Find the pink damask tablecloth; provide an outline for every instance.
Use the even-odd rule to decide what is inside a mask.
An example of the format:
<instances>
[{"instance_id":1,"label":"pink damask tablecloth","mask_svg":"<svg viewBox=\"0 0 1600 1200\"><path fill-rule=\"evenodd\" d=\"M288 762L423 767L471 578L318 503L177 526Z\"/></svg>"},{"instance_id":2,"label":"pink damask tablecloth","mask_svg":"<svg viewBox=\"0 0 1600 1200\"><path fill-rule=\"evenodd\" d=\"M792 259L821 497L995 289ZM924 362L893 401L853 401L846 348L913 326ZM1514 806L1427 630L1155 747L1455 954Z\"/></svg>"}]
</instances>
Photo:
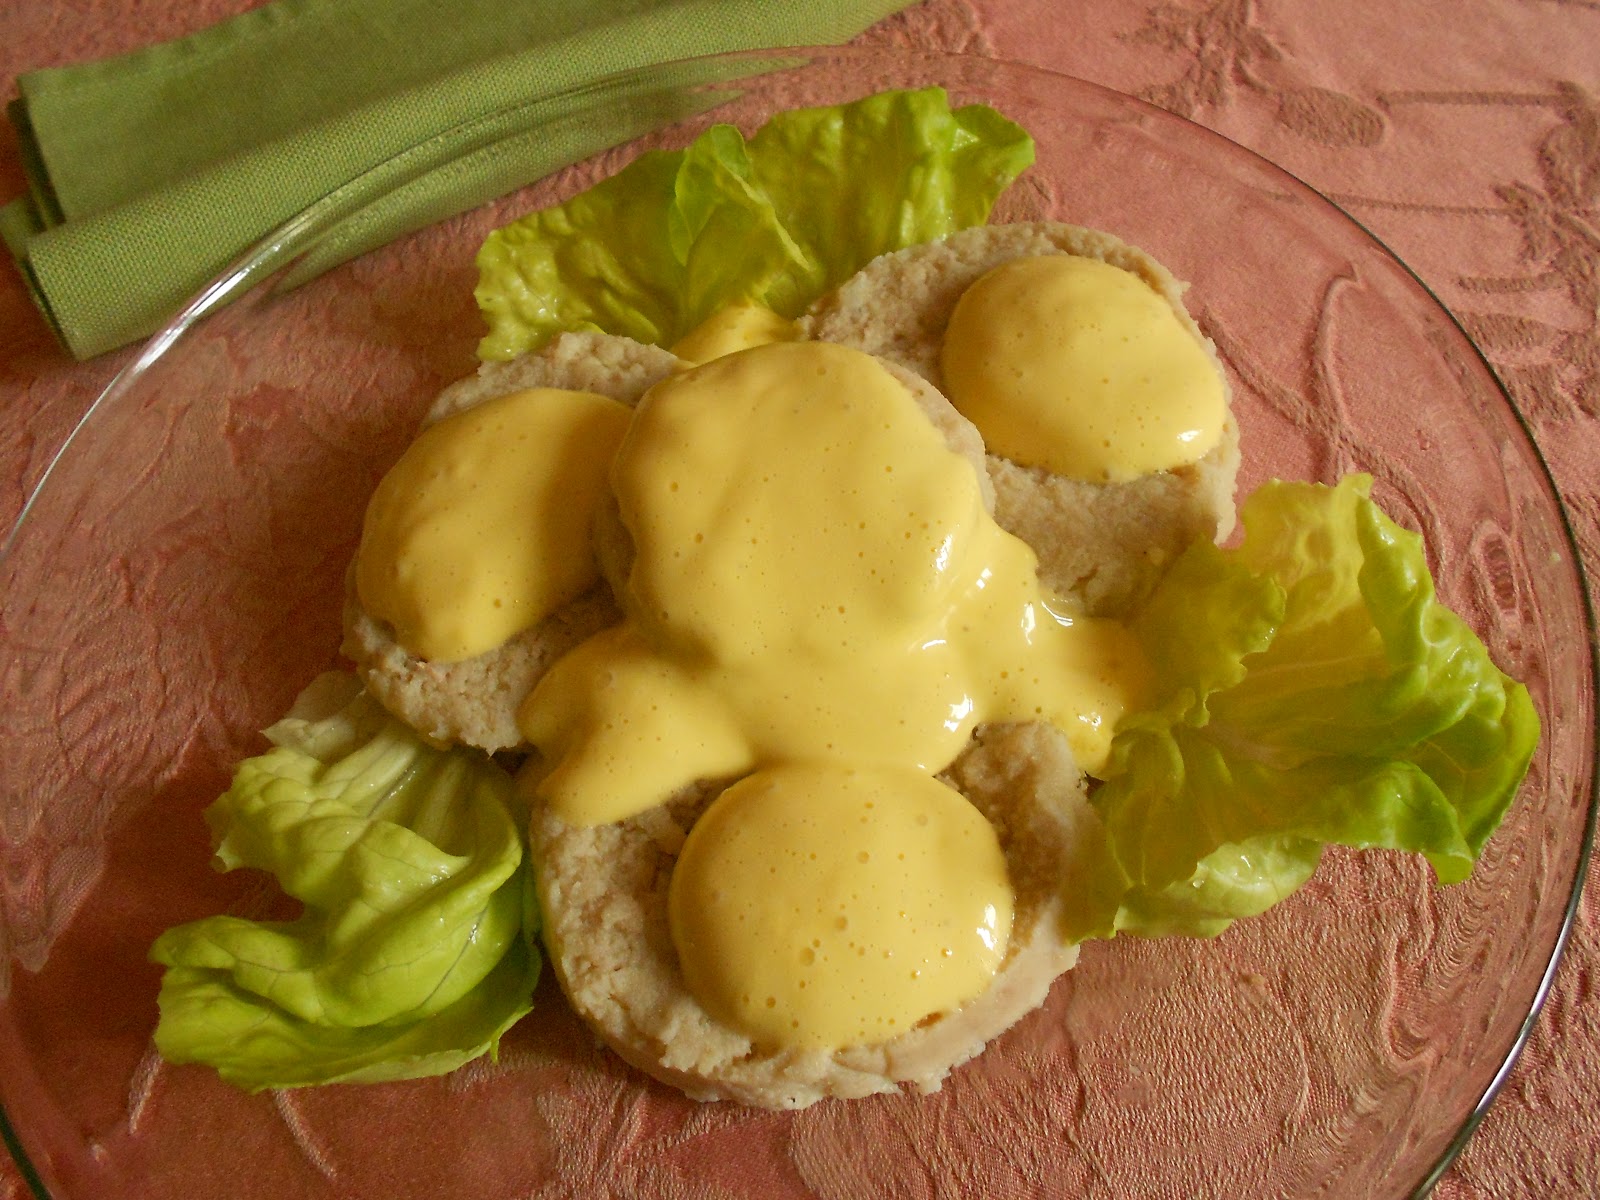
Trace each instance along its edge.
<instances>
[{"instance_id":1,"label":"pink damask tablecloth","mask_svg":"<svg viewBox=\"0 0 1600 1200\"><path fill-rule=\"evenodd\" d=\"M1590 577L1600 576L1600 8L1596 0L1358 0L1336 5L1310 0L1075 0L929 0L868 33L867 40L994 56L1062 71L1138 95L1211 127L1289 169L1341 204L1389 245L1451 309L1493 364L1530 421L1573 514ZM1600 1196L1600 919L1600 888L1592 877L1568 955L1534 1037L1498 1103L1436 1193L1443 1200ZM61 351L33 309L18 274L6 268L0 278L0 520L8 524L50 452L130 351L75 364ZM20 0L0 7L0 90L14 95L13 77L29 69L96 58L185 33L249 6L244 0L85 0L69 5ZM8 126L0 136L0 195L23 189L18 148ZM0 1165L0 1198L26 1194L14 1171Z\"/></svg>"}]
</instances>

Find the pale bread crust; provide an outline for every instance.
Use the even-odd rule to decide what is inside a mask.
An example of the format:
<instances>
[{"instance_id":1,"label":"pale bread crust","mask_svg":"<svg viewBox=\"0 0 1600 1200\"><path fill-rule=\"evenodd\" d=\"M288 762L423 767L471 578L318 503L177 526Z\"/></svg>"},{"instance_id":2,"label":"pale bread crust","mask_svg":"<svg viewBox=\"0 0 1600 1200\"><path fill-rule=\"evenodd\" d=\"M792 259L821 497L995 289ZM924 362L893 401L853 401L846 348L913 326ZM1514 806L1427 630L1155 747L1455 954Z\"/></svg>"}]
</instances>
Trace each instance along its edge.
<instances>
[{"instance_id":1,"label":"pale bread crust","mask_svg":"<svg viewBox=\"0 0 1600 1200\"><path fill-rule=\"evenodd\" d=\"M1240 460L1238 427L1231 414L1219 444L1196 464L1122 483L1089 483L988 455L998 524L1030 544L1039 556L1041 581L1081 610L1098 616L1130 611L1147 595L1168 562L1197 537L1220 540L1230 533L1235 522L1234 487ZM1229 383L1213 347L1182 304L1184 286L1150 256L1106 233L1056 222L974 227L936 242L881 256L816 304L800 323L807 336L852 346L905 366L942 390L940 355L945 329L959 296L985 272L1017 257L1065 253L1100 259L1138 275L1167 300L1182 323L1211 356L1226 389Z\"/></svg>"},{"instance_id":2,"label":"pale bread crust","mask_svg":"<svg viewBox=\"0 0 1600 1200\"><path fill-rule=\"evenodd\" d=\"M949 1073L1042 1003L1054 979L1075 964L1079 952L1060 935L1062 881L1073 878L1098 823L1064 737L1048 725L985 726L945 776L995 824L1017 899L1008 953L992 986L981 996L889 1042L834 1052L763 1049L707 1013L685 987L668 926L667 895L673 867L693 819L721 789L715 784L688 789L667 803L622 823L588 827L569 825L545 810L534 813L531 845L549 960L571 1005L608 1045L634 1066L700 1100L725 1100L772 1109L798 1109L827 1097L850 1098L901 1090L936 1092Z\"/></svg>"},{"instance_id":3,"label":"pale bread crust","mask_svg":"<svg viewBox=\"0 0 1600 1200\"><path fill-rule=\"evenodd\" d=\"M375 699L430 741L442 745L461 743L491 751L528 749L516 723L516 711L537 681L556 660L590 636L622 618L604 580L541 622L487 653L457 663L433 663L415 657L399 645L390 626L366 613L355 593L352 570L347 583L343 650ZM509 361L485 363L477 373L446 388L430 408L425 425L498 396L529 388L547 387L592 392L633 405L650 386L684 365L667 351L618 336L594 333L569 333L558 336L539 352Z\"/></svg>"}]
</instances>

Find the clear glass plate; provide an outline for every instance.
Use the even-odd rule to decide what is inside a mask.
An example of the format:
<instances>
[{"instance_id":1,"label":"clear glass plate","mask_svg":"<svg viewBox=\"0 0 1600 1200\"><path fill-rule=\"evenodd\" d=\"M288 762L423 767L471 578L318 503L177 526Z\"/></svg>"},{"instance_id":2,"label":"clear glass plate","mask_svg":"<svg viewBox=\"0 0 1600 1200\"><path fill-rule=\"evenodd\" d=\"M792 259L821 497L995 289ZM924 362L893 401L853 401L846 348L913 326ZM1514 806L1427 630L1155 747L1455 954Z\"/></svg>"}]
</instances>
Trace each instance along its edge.
<instances>
[{"instance_id":1,"label":"clear glass plate","mask_svg":"<svg viewBox=\"0 0 1600 1200\"><path fill-rule=\"evenodd\" d=\"M475 151L581 140L585 114L628 103L651 128L663 112L698 114L289 289L296 261L318 261L335 220L438 161L404 155L267 240L119 375L64 450L19 524L0 567L5 698L0 804L0 1092L11 1144L32 1187L57 1200L315 1196L503 1199L550 1195L853 1197L864 1195L1405 1196L1427 1187L1466 1139L1527 1033L1570 922L1594 814L1594 632L1574 542L1544 463L1502 388L1457 325L1408 270L1354 222L1293 178L1224 139L1130 98L1055 74L987 60L859 50L715 59L588 89L561 121L547 108L498 115L465 138ZM995 219L1055 218L1106 229L1146 249L1191 283L1190 304L1232 374L1245 444L1244 489L1272 475L1329 480L1364 469L1390 512L1426 534L1441 595L1476 625L1502 667L1530 685L1547 731L1524 790L1470 882L1441 889L1420 859L1333 851L1311 884L1275 910L1216 939L1093 943L1046 1003L933 1095L823 1104L793 1115L696 1104L622 1066L578 1027L549 977L499 1058L433 1081L244 1095L202 1069L163 1066L150 1046L159 973L144 954L162 928L215 911L258 912L272 902L257 879L214 874L201 812L306 680L337 661L343 580L366 498L437 388L474 368L473 253L490 228L609 174L644 145L680 145L715 119L753 128L776 109L931 83L998 108L1030 129L1039 157Z\"/></svg>"}]
</instances>

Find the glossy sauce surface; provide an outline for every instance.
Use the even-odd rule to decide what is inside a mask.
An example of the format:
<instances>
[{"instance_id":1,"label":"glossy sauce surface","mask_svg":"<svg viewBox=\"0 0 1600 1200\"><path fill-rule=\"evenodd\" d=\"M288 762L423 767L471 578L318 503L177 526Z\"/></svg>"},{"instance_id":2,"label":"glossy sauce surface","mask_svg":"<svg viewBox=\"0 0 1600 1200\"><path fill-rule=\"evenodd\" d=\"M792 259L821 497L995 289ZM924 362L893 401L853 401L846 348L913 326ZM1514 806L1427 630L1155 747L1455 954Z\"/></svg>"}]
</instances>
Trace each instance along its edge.
<instances>
[{"instance_id":1,"label":"glossy sauce surface","mask_svg":"<svg viewBox=\"0 0 1600 1200\"><path fill-rule=\"evenodd\" d=\"M751 302L731 305L713 313L672 346L671 353L688 363L698 365L738 351L776 342L799 340L800 334L796 324L760 304Z\"/></svg>"},{"instance_id":2,"label":"glossy sauce surface","mask_svg":"<svg viewBox=\"0 0 1600 1200\"><path fill-rule=\"evenodd\" d=\"M1138 275L1096 259L1063 253L1010 260L979 278L961 295L947 326L941 359L947 394L955 406L977 426L989 451L1025 465L1088 481L1121 481L1194 463L1218 443L1226 418L1226 398L1217 368L1198 339L1183 325L1167 300Z\"/></svg>"},{"instance_id":3,"label":"glossy sauce surface","mask_svg":"<svg viewBox=\"0 0 1600 1200\"><path fill-rule=\"evenodd\" d=\"M1132 637L1115 622L1059 618L1038 586L1033 551L997 526L984 509L974 466L950 447L904 386L871 357L838 345L779 343L725 357L660 383L643 400L616 457L612 482L637 555L623 597L626 622L580 645L543 678L521 710L520 727L553 767L537 787L560 817L580 825L618 820L643 811L696 779L740 776L760 766L800 761L938 772L953 759L980 721L1048 719L1066 732L1081 766L1093 771L1105 760L1113 723L1142 685L1144 665Z\"/></svg>"},{"instance_id":4,"label":"glossy sauce surface","mask_svg":"<svg viewBox=\"0 0 1600 1200\"><path fill-rule=\"evenodd\" d=\"M958 791L911 769L858 770L804 763L758 771L727 789L695 823L672 875L669 898L671 929L688 986L714 1016L749 1033L758 1044L831 1047L880 1042L903 1034L925 1015L953 1010L985 990L1006 952L1014 905L1004 857L990 823Z\"/></svg>"},{"instance_id":5,"label":"glossy sauce surface","mask_svg":"<svg viewBox=\"0 0 1600 1200\"><path fill-rule=\"evenodd\" d=\"M596 394L532 388L498 397L439 421L423 430L377 487L368 507L356 563L356 591L366 612L393 625L397 641L415 657L450 663L485 653L538 622L597 582L598 570L591 544L592 518L605 489L608 466L632 414L624 404Z\"/></svg>"},{"instance_id":6,"label":"glossy sauce surface","mask_svg":"<svg viewBox=\"0 0 1600 1200\"><path fill-rule=\"evenodd\" d=\"M1114 622L1060 619L1038 587L1034 552L998 527L984 508L975 465L952 449L907 388L872 357L836 345L781 342L731 354L657 384L642 400L613 464L612 485L636 554L621 600L627 618L558 661L521 708L520 725L549 768L532 785L557 815L579 825L621 820L655 806L697 779L737 778L696 822L672 874L668 910L687 986L708 1010L766 1047L838 1048L888 1039L984 991L1004 957L1014 901L995 830L963 796L934 779L983 721L1044 719L1061 726L1085 767L1102 764L1116 719L1144 685L1145 666L1129 634Z\"/></svg>"}]
</instances>

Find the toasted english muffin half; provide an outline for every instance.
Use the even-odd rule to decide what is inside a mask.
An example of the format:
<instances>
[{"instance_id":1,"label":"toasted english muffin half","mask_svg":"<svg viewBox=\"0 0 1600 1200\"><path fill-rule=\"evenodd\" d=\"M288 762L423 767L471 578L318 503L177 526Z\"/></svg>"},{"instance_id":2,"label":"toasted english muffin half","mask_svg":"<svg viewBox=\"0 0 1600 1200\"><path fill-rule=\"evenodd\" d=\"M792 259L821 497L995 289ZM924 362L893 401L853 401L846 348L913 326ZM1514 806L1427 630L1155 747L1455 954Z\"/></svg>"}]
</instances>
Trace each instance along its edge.
<instances>
[{"instance_id":1,"label":"toasted english muffin half","mask_svg":"<svg viewBox=\"0 0 1600 1200\"><path fill-rule=\"evenodd\" d=\"M517 707L554 662L589 636L620 620L620 612L604 579L533 627L484 654L453 663L434 663L415 657L396 641L392 627L363 610L355 589L353 568L347 576L343 650L374 697L429 741L442 745L460 743L491 751L527 748L516 722ZM448 386L430 407L424 426L499 396L530 388L546 387L597 393L633 406L649 387L684 365L670 352L623 337L596 333L564 333L536 353L505 362L485 363L474 375Z\"/></svg>"},{"instance_id":2,"label":"toasted english muffin half","mask_svg":"<svg viewBox=\"0 0 1600 1200\"><path fill-rule=\"evenodd\" d=\"M828 1097L853 1098L905 1089L924 1093L938 1090L949 1073L1042 1003L1055 979L1075 964L1079 950L1062 935L1063 888L1088 869L1085 857L1099 824L1064 736L1048 724L985 725L943 777L984 813L997 831L1015 897L1012 931L1004 960L987 991L952 1011L932 1015L907 1033L881 1043L838 1050L770 1050L709 1014L687 989L669 928L668 891L675 863L694 820L723 789L716 782L692 786L655 809L617 824L574 826L546 811L535 811L529 836L544 938L553 970L576 1013L619 1055L642 1071L702 1101L725 1100L772 1109L796 1109Z\"/></svg>"},{"instance_id":3,"label":"toasted english muffin half","mask_svg":"<svg viewBox=\"0 0 1600 1200\"><path fill-rule=\"evenodd\" d=\"M1180 322L1210 355L1231 402L1221 440L1198 463L1125 482L1087 483L989 454L997 523L1030 544L1039 557L1041 581L1091 615L1116 615L1133 609L1155 584L1167 563L1195 538L1224 539L1235 525L1234 488L1241 455L1230 390L1212 342L1204 336L1182 303L1184 286L1150 255L1103 232L1052 222L974 227L941 240L879 257L817 303L799 323L806 336L852 346L909 368L942 390L940 357L945 330L959 297L978 277L1013 258L1064 253L1092 257L1137 274L1171 305Z\"/></svg>"}]
</instances>

